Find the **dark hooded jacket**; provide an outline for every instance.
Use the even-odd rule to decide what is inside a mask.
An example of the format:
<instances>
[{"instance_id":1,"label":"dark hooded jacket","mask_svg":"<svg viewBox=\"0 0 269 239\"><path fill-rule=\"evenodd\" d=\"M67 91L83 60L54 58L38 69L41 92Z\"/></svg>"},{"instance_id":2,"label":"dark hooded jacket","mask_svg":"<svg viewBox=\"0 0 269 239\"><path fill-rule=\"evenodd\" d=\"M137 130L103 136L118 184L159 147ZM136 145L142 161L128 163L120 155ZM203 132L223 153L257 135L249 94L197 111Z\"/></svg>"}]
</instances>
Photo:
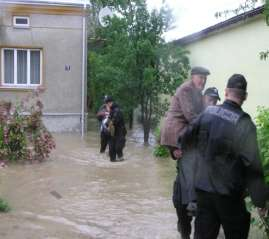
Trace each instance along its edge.
<instances>
[{"instance_id":1,"label":"dark hooded jacket","mask_svg":"<svg viewBox=\"0 0 269 239\"><path fill-rule=\"evenodd\" d=\"M181 163L181 170L183 173L183 180L186 180L185 185L189 185L189 201L193 201L193 189L230 196L241 197L248 191L255 206L263 208L268 197L268 186L265 185L262 165L260 159L256 132L256 128L249 115L244 112L239 105L227 99L222 106L209 106L188 129L183 137L183 148L187 148L189 144L196 148L196 160L190 167L188 162L183 160Z\"/></svg>"},{"instance_id":2,"label":"dark hooded jacket","mask_svg":"<svg viewBox=\"0 0 269 239\"><path fill-rule=\"evenodd\" d=\"M118 138L125 139L126 134L127 132L125 126L124 117L122 112L119 107L116 103L113 103L112 107L111 108L110 116L109 117L113 124L115 132L114 133L114 137L120 139Z\"/></svg>"}]
</instances>

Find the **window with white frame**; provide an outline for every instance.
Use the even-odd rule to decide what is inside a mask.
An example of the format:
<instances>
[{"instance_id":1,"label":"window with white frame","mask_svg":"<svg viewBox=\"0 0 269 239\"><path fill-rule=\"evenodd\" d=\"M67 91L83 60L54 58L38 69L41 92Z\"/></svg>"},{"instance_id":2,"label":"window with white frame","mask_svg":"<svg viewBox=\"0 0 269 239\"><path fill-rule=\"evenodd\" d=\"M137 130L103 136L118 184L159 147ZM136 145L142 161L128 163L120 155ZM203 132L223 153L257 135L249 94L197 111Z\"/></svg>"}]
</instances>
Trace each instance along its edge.
<instances>
[{"instance_id":1,"label":"window with white frame","mask_svg":"<svg viewBox=\"0 0 269 239\"><path fill-rule=\"evenodd\" d=\"M14 16L13 19L13 23L14 27L19 28L29 28L30 26L30 18L26 16Z\"/></svg>"},{"instance_id":2,"label":"window with white frame","mask_svg":"<svg viewBox=\"0 0 269 239\"><path fill-rule=\"evenodd\" d=\"M37 49L21 49L4 48L2 51L2 86L19 87L25 87L38 86L41 84L42 58L42 54L41 50Z\"/></svg>"}]
</instances>

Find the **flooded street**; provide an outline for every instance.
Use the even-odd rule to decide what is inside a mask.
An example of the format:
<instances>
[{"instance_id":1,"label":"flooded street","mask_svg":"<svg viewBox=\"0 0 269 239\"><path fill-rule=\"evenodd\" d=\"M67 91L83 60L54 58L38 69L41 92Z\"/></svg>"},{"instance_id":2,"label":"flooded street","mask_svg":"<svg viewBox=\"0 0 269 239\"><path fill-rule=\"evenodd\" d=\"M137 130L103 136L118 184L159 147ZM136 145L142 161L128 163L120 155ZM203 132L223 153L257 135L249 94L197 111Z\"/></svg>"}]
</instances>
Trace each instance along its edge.
<instances>
[{"instance_id":1,"label":"flooded street","mask_svg":"<svg viewBox=\"0 0 269 239\"><path fill-rule=\"evenodd\" d=\"M57 147L49 161L40 164L26 165L12 165L0 171L1 196L7 200L12 208L10 213L0 215L0 238L13 239L17 238L26 239L34 239L45 238L49 239L100 238L118 239L123 238L140 239L144 238L153 239L168 239L179 238L176 228L176 215L171 200L172 183L175 175L175 163L171 160L158 160L152 157L152 147L144 147L141 143L137 143L135 138L129 138L125 152L126 162L111 163L106 155L99 155L99 138L97 133L90 132L84 141L80 139L80 135L56 135Z\"/></svg>"},{"instance_id":2,"label":"flooded street","mask_svg":"<svg viewBox=\"0 0 269 239\"><path fill-rule=\"evenodd\" d=\"M126 161L122 162L111 163L106 154L99 155L99 135L94 132L90 132L83 141L79 135L55 135L57 147L49 161L30 165L12 165L0 170L0 196L8 201L12 209L10 213L0 215L0 239L7 239L127 239L181 239L176 229L176 215L171 200L172 186L175 175L175 162L169 159L157 159L152 156L152 147L145 147L141 142L141 134L135 130L128 139L125 155ZM262 239L262 235L258 235L256 229L249 238Z\"/></svg>"}]
</instances>

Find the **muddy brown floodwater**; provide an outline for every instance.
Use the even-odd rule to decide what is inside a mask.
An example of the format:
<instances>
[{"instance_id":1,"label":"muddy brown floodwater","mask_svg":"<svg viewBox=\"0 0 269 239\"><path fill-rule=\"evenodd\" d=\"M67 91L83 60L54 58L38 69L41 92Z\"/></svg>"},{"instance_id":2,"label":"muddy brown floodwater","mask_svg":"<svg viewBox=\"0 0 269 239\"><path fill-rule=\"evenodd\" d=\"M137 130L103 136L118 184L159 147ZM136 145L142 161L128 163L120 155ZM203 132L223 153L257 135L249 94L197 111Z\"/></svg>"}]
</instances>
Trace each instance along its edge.
<instances>
[{"instance_id":1,"label":"muddy brown floodwater","mask_svg":"<svg viewBox=\"0 0 269 239\"><path fill-rule=\"evenodd\" d=\"M169 159L155 159L152 155L152 147L143 146L139 131L135 131L128 139L125 155L126 162L111 163L106 155L99 155L99 135L95 132L90 132L83 141L79 135L55 135L57 147L50 159L44 163L28 165L13 165L0 170L0 196L6 199L12 208L10 213L0 215L0 239L7 239L107 239L175 239L180 238L176 230L176 216L171 200L172 183L175 176L175 162Z\"/></svg>"},{"instance_id":2,"label":"muddy brown floodwater","mask_svg":"<svg viewBox=\"0 0 269 239\"><path fill-rule=\"evenodd\" d=\"M152 147L145 147L136 141L135 137L130 137L125 148L125 156L127 160L123 162L111 163L106 155L99 155L99 137L97 133L90 131L85 140L81 140L79 135L55 135L57 147L49 161L40 164L26 165L12 165L0 171L0 196L6 199L12 208L10 213L0 215L0 239L73 239L77 238L112 239L126 238L135 239L153 238L168 239L179 238L176 229L176 217L171 200L171 192L172 184L175 173L175 163L171 160L158 160L152 157Z\"/></svg>"}]
</instances>

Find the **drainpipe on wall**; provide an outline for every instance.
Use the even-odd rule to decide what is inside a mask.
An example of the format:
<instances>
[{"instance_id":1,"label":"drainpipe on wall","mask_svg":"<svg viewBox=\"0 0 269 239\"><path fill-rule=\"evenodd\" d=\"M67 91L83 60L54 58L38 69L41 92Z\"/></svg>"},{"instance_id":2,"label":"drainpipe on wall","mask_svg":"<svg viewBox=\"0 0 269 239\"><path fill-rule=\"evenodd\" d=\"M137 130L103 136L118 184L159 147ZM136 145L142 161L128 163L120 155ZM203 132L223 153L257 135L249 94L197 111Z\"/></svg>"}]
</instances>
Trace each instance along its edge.
<instances>
[{"instance_id":1,"label":"drainpipe on wall","mask_svg":"<svg viewBox=\"0 0 269 239\"><path fill-rule=\"evenodd\" d=\"M81 114L81 137L84 138L85 130L85 91L86 73L86 56L87 58L86 49L86 37L87 39L86 32L86 9L87 7L86 0L84 0L83 19L83 26L82 47L82 69L82 96L81 103L82 101Z\"/></svg>"}]
</instances>

